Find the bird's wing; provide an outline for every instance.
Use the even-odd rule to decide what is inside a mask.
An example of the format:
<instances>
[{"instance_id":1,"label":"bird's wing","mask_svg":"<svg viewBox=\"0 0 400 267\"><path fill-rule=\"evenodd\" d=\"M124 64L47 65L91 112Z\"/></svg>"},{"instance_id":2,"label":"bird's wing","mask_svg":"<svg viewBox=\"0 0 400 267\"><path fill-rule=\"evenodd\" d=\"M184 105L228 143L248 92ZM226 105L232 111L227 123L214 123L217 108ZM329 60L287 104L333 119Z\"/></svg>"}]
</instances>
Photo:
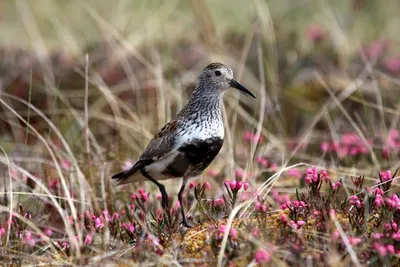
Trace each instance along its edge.
<instances>
[{"instance_id":1,"label":"bird's wing","mask_svg":"<svg viewBox=\"0 0 400 267\"><path fill-rule=\"evenodd\" d=\"M176 133L180 125L180 121L176 120L173 120L168 123L155 135L146 148L138 160L157 160L168 154L172 151L176 141Z\"/></svg>"}]
</instances>

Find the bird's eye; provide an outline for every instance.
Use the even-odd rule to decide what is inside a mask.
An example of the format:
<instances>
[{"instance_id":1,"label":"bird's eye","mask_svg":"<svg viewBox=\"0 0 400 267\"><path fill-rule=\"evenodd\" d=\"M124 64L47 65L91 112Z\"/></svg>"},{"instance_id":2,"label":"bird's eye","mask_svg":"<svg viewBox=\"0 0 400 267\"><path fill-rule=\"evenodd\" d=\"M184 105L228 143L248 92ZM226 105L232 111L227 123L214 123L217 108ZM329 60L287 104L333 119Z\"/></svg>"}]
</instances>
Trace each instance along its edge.
<instances>
[{"instance_id":1,"label":"bird's eye","mask_svg":"<svg viewBox=\"0 0 400 267\"><path fill-rule=\"evenodd\" d=\"M222 75L221 74L221 72L217 70L216 72L215 70L215 75L218 76Z\"/></svg>"}]
</instances>

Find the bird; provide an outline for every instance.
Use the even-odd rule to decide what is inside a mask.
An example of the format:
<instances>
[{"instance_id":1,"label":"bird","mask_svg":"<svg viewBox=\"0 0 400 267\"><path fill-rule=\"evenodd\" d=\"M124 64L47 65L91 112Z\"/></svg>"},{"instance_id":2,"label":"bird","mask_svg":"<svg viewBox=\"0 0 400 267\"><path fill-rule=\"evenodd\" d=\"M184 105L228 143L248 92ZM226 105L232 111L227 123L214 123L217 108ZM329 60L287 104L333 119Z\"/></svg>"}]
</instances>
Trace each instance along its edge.
<instances>
[{"instance_id":1,"label":"bird","mask_svg":"<svg viewBox=\"0 0 400 267\"><path fill-rule=\"evenodd\" d=\"M218 154L223 144L224 138L224 124L222 115L223 95L230 88L235 88L255 98L257 97L233 78L233 72L230 67L221 63L211 63L204 69L199 77L198 83L186 105L172 120L162 127L149 143L142 154L130 169L123 171L112 176L112 179L117 179L117 185L132 183L149 180L157 186L161 193L161 202L164 210L168 208L168 195L163 184L158 181L176 178L182 178L182 184L178 193L178 200L181 205L182 225L187 228L191 227L186 218L182 201L182 196L187 182L199 175L206 169Z\"/></svg>"}]
</instances>

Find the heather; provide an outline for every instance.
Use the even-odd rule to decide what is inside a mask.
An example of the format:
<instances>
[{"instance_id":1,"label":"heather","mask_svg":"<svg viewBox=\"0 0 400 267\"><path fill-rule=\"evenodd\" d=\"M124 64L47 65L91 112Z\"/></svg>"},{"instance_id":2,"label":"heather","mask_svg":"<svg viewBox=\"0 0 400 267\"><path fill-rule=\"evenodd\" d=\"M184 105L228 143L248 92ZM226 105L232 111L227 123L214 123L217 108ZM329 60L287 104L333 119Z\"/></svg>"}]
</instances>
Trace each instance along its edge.
<instances>
[{"instance_id":1,"label":"heather","mask_svg":"<svg viewBox=\"0 0 400 267\"><path fill-rule=\"evenodd\" d=\"M321 2L315 1L239 1L234 5L216 1L156 1L115 1L63 2L44 1L36 5L28 1L4 2L1 12L0 43L0 262L20 266L81 265L118 266L144 265L227 266L398 266L400 257L400 216L399 165L400 147L399 109L400 46L398 41L399 3L372 1ZM174 116L188 100L201 70L215 60L231 65L237 80L258 95L255 101L241 97L233 90L227 91L224 102L225 141L219 156L205 172L187 185L183 202L191 228L183 228L179 202L176 198L181 181L165 181L170 206L163 211L159 189L150 182L116 187L110 176L131 166L157 130Z\"/></svg>"}]
</instances>

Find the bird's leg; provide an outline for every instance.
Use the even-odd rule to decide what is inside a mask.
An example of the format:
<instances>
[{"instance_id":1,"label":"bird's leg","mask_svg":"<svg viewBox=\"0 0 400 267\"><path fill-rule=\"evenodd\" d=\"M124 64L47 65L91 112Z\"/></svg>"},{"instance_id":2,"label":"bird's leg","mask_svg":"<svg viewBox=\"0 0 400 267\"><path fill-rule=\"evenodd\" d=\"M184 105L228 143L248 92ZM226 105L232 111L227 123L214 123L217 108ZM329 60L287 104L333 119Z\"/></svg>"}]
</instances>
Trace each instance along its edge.
<instances>
[{"instance_id":1,"label":"bird's leg","mask_svg":"<svg viewBox=\"0 0 400 267\"><path fill-rule=\"evenodd\" d=\"M163 209L167 209L168 207L168 196L166 192L165 187L164 185L160 183L149 175L144 169L143 167L141 170L142 175L157 185L161 193L162 197L162 205Z\"/></svg>"},{"instance_id":2,"label":"bird's leg","mask_svg":"<svg viewBox=\"0 0 400 267\"><path fill-rule=\"evenodd\" d=\"M185 186L187 182L187 179L184 177L182 181L182 185L178 194L178 198L181 208L182 217L183 221L182 220L182 225L188 228L189 228L193 227L187 222L186 217L184 212L184 208L182 199L182 195L184 191Z\"/></svg>"}]
</instances>

